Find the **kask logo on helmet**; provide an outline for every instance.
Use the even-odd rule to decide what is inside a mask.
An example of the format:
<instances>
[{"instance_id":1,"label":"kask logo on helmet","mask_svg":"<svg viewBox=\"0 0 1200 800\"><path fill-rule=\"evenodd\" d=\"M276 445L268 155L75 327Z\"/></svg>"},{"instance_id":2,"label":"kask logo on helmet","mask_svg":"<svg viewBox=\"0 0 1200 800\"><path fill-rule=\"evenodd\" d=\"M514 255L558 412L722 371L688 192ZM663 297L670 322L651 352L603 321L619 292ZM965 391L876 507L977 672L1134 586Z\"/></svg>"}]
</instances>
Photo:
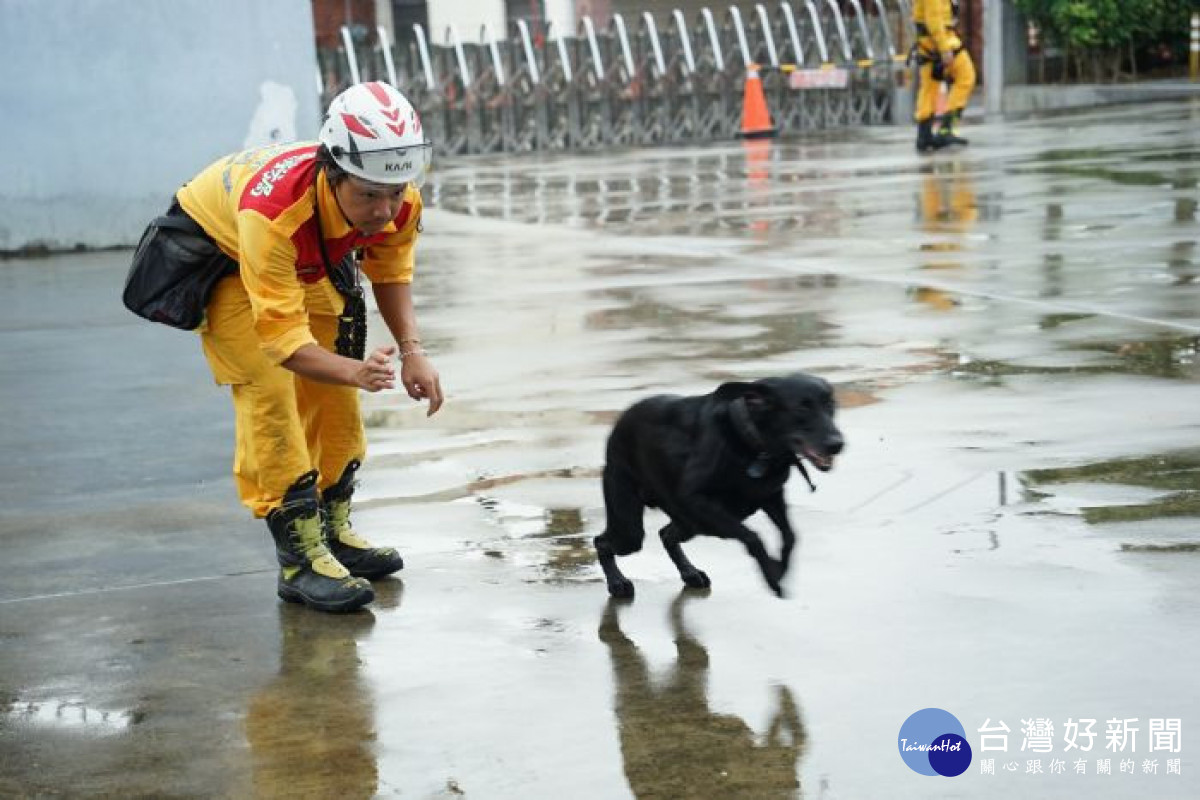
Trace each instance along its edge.
<instances>
[{"instance_id":1,"label":"kask logo on helmet","mask_svg":"<svg viewBox=\"0 0 1200 800\"><path fill-rule=\"evenodd\" d=\"M397 172L404 173L413 170L414 166L413 162L408 161L401 164L389 163L385 165L385 172Z\"/></svg>"}]
</instances>

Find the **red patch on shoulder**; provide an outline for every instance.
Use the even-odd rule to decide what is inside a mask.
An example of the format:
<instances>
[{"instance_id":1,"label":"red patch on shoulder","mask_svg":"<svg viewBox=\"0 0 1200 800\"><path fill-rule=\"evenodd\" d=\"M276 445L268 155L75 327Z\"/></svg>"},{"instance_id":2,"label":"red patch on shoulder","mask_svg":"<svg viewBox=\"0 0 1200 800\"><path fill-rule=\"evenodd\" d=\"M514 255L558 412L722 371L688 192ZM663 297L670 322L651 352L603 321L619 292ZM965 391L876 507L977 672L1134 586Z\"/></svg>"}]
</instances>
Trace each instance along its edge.
<instances>
[{"instance_id":1,"label":"red patch on shoulder","mask_svg":"<svg viewBox=\"0 0 1200 800\"><path fill-rule=\"evenodd\" d=\"M313 184L316 166L315 161L316 145L305 145L282 152L258 170L245 185L238 204L238 210L252 209L273 220L303 197Z\"/></svg>"}]
</instances>

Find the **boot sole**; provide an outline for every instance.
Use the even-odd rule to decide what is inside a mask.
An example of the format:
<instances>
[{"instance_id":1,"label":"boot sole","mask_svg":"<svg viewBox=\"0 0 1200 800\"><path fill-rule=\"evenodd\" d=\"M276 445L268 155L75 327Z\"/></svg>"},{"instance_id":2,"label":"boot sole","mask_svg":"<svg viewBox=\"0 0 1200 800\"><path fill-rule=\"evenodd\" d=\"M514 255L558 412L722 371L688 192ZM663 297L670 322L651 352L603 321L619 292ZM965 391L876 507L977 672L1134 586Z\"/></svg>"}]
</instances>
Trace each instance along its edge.
<instances>
[{"instance_id":1,"label":"boot sole","mask_svg":"<svg viewBox=\"0 0 1200 800\"><path fill-rule=\"evenodd\" d=\"M373 559L368 558L362 559L367 565L357 564L351 556L344 559L338 558L339 562L343 564L352 577L373 580L391 575L402 570L405 565L403 559L397 554L395 558L395 565L383 564L378 563L380 559L374 559L375 565L369 564ZM345 555L347 553L341 553L334 556Z\"/></svg>"},{"instance_id":2,"label":"boot sole","mask_svg":"<svg viewBox=\"0 0 1200 800\"><path fill-rule=\"evenodd\" d=\"M287 602L301 604L318 611L329 613L347 613L356 611L374 600L374 593L372 589L339 601L323 601L312 598L293 587L278 584L277 591L279 598Z\"/></svg>"},{"instance_id":3,"label":"boot sole","mask_svg":"<svg viewBox=\"0 0 1200 800\"><path fill-rule=\"evenodd\" d=\"M402 564L394 568L387 568L365 571L360 571L347 567L352 577L362 578L368 580L374 580L386 577L402 570L404 565Z\"/></svg>"}]
</instances>

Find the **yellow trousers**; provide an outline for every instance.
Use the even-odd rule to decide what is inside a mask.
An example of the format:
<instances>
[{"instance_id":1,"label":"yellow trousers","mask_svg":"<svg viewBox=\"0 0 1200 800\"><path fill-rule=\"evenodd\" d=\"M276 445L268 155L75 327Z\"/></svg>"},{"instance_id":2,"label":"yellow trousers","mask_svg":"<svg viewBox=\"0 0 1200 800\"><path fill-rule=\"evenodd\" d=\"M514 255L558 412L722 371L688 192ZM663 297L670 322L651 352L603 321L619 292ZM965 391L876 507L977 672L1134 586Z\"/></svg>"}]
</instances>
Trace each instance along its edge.
<instances>
[{"instance_id":1,"label":"yellow trousers","mask_svg":"<svg viewBox=\"0 0 1200 800\"><path fill-rule=\"evenodd\" d=\"M945 79L952 81L947 100L946 112L952 112L965 108L976 83L976 74L973 62L968 52L961 48L956 55L950 67L944 70ZM926 60L920 65L918 95L916 105L915 119L919 122L929 119L937 114L937 103L940 92L941 82L932 78L933 62ZM940 56L934 50L933 40L923 36L919 41L919 49L924 59L936 59Z\"/></svg>"},{"instance_id":2,"label":"yellow trousers","mask_svg":"<svg viewBox=\"0 0 1200 800\"><path fill-rule=\"evenodd\" d=\"M265 358L253 328L249 297L238 275L220 281L207 308L207 325L201 336L204 352L217 383L231 386L235 414L236 438L233 470L240 499L259 519L279 505L286 490L301 476L314 469L320 473L318 488L324 489L337 482L349 461L364 458L365 444L357 388L325 384L305 379ZM337 329L337 316L309 314L310 328L319 345L333 350Z\"/></svg>"}]
</instances>

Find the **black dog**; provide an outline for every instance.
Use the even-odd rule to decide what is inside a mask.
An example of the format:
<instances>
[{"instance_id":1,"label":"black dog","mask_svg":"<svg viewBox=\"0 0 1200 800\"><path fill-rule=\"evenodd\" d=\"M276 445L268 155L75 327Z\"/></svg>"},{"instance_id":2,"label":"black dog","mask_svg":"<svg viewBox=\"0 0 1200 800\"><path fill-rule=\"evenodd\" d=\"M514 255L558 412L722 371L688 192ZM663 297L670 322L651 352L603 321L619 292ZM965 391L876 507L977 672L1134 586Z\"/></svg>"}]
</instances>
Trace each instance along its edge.
<instances>
[{"instance_id":1,"label":"black dog","mask_svg":"<svg viewBox=\"0 0 1200 800\"><path fill-rule=\"evenodd\" d=\"M615 597L633 597L634 586L619 570L615 557L639 551L644 539L643 514L646 506L661 508L671 519L659 536L685 584L698 589L712 585L707 575L689 562L680 545L699 533L741 541L757 562L770 589L782 597L780 582L787 569L796 538L787 517L783 491L793 465L808 479L801 458L823 471L831 469L834 456L843 449L843 437L833 421L835 408L832 387L824 380L803 373L754 381L725 383L706 396L655 396L636 403L620 415L608 440L603 482L608 527L594 541L610 594ZM761 540L743 521L761 509L781 532L782 546L779 561L769 557Z\"/></svg>"}]
</instances>

